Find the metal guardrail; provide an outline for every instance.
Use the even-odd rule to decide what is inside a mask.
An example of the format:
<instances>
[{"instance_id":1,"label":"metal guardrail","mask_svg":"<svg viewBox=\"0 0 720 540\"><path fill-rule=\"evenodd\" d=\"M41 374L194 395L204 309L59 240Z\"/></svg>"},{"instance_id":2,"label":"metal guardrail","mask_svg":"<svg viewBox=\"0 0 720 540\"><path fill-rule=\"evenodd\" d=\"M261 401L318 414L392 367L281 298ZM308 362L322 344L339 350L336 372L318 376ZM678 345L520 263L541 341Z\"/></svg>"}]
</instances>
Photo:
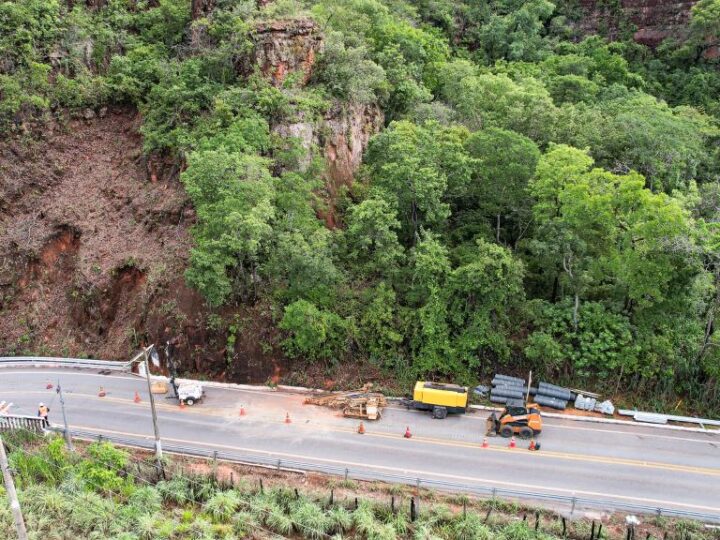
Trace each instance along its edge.
<instances>
[{"instance_id":1,"label":"metal guardrail","mask_svg":"<svg viewBox=\"0 0 720 540\"><path fill-rule=\"evenodd\" d=\"M17 356L15 357L0 357L0 368L5 367L39 366L46 367L62 367L109 370L114 371L127 371L130 367L130 362L122 362L103 360L85 359L69 358L47 357Z\"/></svg>"},{"instance_id":2,"label":"metal guardrail","mask_svg":"<svg viewBox=\"0 0 720 540\"><path fill-rule=\"evenodd\" d=\"M28 430L38 434L43 433L45 429L49 426L47 419L32 416L22 415L12 415L0 414L0 432L16 430Z\"/></svg>"},{"instance_id":3,"label":"metal guardrail","mask_svg":"<svg viewBox=\"0 0 720 540\"><path fill-rule=\"evenodd\" d=\"M231 453L203 448L163 444L164 451L170 453L269 468L307 472L317 472L357 480L382 481L488 497L500 497L527 501L531 500L568 508L570 515L581 509L595 509L620 511L629 513L690 519L711 523L720 523L720 507L717 513L706 513L649 505L631 503L612 499L596 499L477 485L388 473L374 469L369 465L366 469L341 467L316 463L283 459L268 453L266 455ZM143 439L110 436L93 432L73 430L73 437L88 440L102 440L125 446L154 450L154 442L151 438ZM55 426L53 430L62 433L62 428Z\"/></svg>"}]
</instances>

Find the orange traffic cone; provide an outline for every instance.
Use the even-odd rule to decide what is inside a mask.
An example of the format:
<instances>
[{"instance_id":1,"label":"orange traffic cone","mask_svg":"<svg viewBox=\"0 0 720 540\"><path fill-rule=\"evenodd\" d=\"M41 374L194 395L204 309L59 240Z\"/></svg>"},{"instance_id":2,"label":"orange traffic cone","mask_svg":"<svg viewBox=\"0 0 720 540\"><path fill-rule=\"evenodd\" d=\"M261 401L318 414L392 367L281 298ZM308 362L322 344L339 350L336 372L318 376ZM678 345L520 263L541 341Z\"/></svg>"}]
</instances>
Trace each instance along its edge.
<instances>
[{"instance_id":1,"label":"orange traffic cone","mask_svg":"<svg viewBox=\"0 0 720 540\"><path fill-rule=\"evenodd\" d=\"M287 414L286 412L285 422L286 424L290 424L292 422L289 415L289 411Z\"/></svg>"},{"instance_id":2,"label":"orange traffic cone","mask_svg":"<svg viewBox=\"0 0 720 540\"><path fill-rule=\"evenodd\" d=\"M408 425L406 428L406 431L403 437L408 439L412 437L410 430Z\"/></svg>"},{"instance_id":3,"label":"orange traffic cone","mask_svg":"<svg viewBox=\"0 0 720 540\"><path fill-rule=\"evenodd\" d=\"M134 396L133 402L134 400L134 403L140 403L141 401L141 399L138 392L136 390Z\"/></svg>"},{"instance_id":4,"label":"orange traffic cone","mask_svg":"<svg viewBox=\"0 0 720 540\"><path fill-rule=\"evenodd\" d=\"M180 401L179 399L179 408L181 409L185 409L186 407L186 406L185 402L181 399Z\"/></svg>"},{"instance_id":5,"label":"orange traffic cone","mask_svg":"<svg viewBox=\"0 0 720 540\"><path fill-rule=\"evenodd\" d=\"M488 448L489 446L488 440L486 436L483 440L481 447L484 448Z\"/></svg>"},{"instance_id":6,"label":"orange traffic cone","mask_svg":"<svg viewBox=\"0 0 720 540\"><path fill-rule=\"evenodd\" d=\"M531 439L528 449L531 451L535 451L536 449L536 444L534 440L535 439Z\"/></svg>"},{"instance_id":7,"label":"orange traffic cone","mask_svg":"<svg viewBox=\"0 0 720 540\"><path fill-rule=\"evenodd\" d=\"M512 436L510 441L509 444L509 448L516 448L516 441L514 436Z\"/></svg>"},{"instance_id":8,"label":"orange traffic cone","mask_svg":"<svg viewBox=\"0 0 720 540\"><path fill-rule=\"evenodd\" d=\"M98 394L99 397L105 397L106 395L106 393L103 387L101 386L100 386Z\"/></svg>"},{"instance_id":9,"label":"orange traffic cone","mask_svg":"<svg viewBox=\"0 0 720 540\"><path fill-rule=\"evenodd\" d=\"M53 386L52 382L48 381L46 385L46 389L49 390L53 388Z\"/></svg>"},{"instance_id":10,"label":"orange traffic cone","mask_svg":"<svg viewBox=\"0 0 720 540\"><path fill-rule=\"evenodd\" d=\"M243 406L241 405L239 412L239 416L245 416L246 414L246 412Z\"/></svg>"},{"instance_id":11,"label":"orange traffic cone","mask_svg":"<svg viewBox=\"0 0 720 540\"><path fill-rule=\"evenodd\" d=\"M365 434L365 430L364 423L361 421L358 428L358 433L361 434Z\"/></svg>"}]
</instances>

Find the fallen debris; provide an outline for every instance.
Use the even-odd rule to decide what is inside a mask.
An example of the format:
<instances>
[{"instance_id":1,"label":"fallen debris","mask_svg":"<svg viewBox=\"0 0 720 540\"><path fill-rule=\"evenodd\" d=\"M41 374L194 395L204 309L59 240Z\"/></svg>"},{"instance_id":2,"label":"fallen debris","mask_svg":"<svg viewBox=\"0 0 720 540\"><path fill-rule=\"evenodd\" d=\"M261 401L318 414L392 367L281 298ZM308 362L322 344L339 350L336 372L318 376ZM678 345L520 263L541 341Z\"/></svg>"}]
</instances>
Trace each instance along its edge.
<instances>
[{"instance_id":1,"label":"fallen debris","mask_svg":"<svg viewBox=\"0 0 720 540\"><path fill-rule=\"evenodd\" d=\"M369 391L373 384L366 384L362 389L346 392L331 392L309 396L305 399L304 403L328 407L334 409L342 409L343 415L347 417L371 420L375 420L380 418L382 414L382 410L387 404L387 400L383 394Z\"/></svg>"}]
</instances>

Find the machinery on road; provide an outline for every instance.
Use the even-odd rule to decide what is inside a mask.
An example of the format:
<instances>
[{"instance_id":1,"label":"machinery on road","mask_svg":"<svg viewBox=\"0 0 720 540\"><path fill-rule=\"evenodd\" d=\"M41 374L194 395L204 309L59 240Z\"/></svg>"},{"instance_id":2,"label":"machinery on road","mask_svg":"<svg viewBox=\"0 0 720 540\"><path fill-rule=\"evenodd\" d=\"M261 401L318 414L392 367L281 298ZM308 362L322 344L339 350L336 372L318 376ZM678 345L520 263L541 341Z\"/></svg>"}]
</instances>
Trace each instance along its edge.
<instances>
[{"instance_id":1,"label":"machinery on road","mask_svg":"<svg viewBox=\"0 0 720 540\"><path fill-rule=\"evenodd\" d=\"M421 410L431 411L433 418L440 419L444 419L450 413L465 413L468 403L468 388L454 384L444 383L426 382L418 381L415 385L413 395L413 399L405 402L406 407Z\"/></svg>"},{"instance_id":2,"label":"machinery on road","mask_svg":"<svg viewBox=\"0 0 720 540\"><path fill-rule=\"evenodd\" d=\"M509 405L501 412L500 416L493 412L487 419L487 434L492 436L497 435L507 438L516 435L523 439L530 439L540 434L542 430L542 419L540 409L537 404L526 404L522 403Z\"/></svg>"},{"instance_id":3,"label":"machinery on road","mask_svg":"<svg viewBox=\"0 0 720 540\"><path fill-rule=\"evenodd\" d=\"M382 414L382 408L387 405L387 400L381 393L371 392L372 384L370 383L357 390L348 392L333 392L310 396L305 399L304 403L317 405L337 409L342 409L343 416L353 418L372 420L376 420L380 418Z\"/></svg>"},{"instance_id":4,"label":"machinery on road","mask_svg":"<svg viewBox=\"0 0 720 540\"><path fill-rule=\"evenodd\" d=\"M199 401L204 397L204 389L201 384L195 383L184 382L177 384L174 378L170 381L172 381L178 400L189 406L193 405Z\"/></svg>"}]
</instances>

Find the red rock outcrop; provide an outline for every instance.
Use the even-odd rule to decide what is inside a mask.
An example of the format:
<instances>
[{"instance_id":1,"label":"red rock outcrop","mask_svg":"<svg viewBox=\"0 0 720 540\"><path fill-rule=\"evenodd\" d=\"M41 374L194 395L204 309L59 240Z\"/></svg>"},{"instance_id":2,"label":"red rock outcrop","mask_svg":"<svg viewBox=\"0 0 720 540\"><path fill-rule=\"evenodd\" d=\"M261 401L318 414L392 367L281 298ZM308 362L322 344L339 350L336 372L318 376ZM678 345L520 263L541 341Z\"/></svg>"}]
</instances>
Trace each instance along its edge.
<instances>
[{"instance_id":1,"label":"red rock outcrop","mask_svg":"<svg viewBox=\"0 0 720 540\"><path fill-rule=\"evenodd\" d=\"M250 55L242 59L237 67L240 72L246 75L251 74L256 68L271 81L274 86L281 87L291 74L299 74L301 84L306 84L309 79L318 54L323 51L323 39L320 29L313 20L305 18L277 20L261 23L256 27L253 33L254 48Z\"/></svg>"},{"instance_id":2,"label":"red rock outcrop","mask_svg":"<svg viewBox=\"0 0 720 540\"><path fill-rule=\"evenodd\" d=\"M667 37L679 33L688 22L691 8L697 2L693 0L620 0L619 8L598 0L580 0L585 15L579 25L584 32L597 32L601 29L605 31L611 39L618 37L623 18L627 20L637 28L633 36L636 42L655 47Z\"/></svg>"}]
</instances>

